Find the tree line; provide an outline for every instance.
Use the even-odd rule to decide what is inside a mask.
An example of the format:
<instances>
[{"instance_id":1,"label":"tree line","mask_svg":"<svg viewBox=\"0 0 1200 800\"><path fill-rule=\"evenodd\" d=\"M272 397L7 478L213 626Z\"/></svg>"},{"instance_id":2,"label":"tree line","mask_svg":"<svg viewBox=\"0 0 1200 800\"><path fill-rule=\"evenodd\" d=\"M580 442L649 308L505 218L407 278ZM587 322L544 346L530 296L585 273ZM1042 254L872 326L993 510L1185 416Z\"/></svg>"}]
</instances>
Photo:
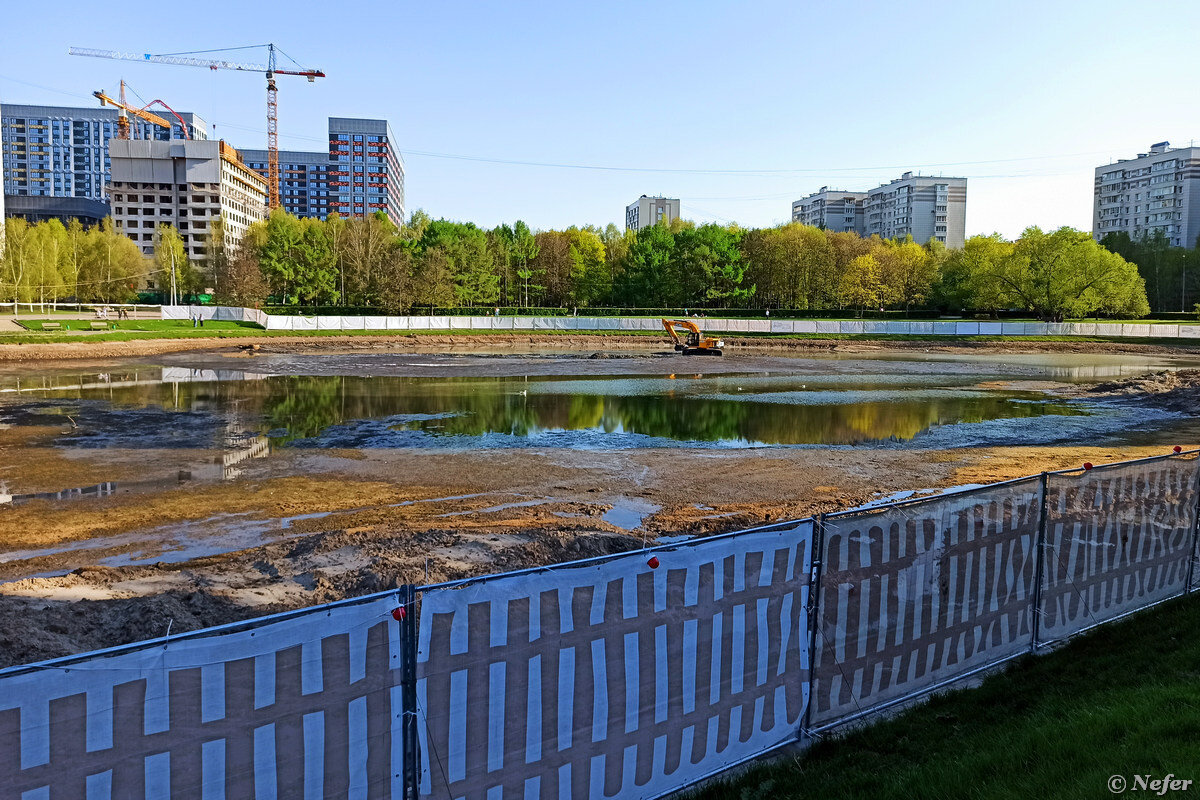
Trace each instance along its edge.
<instances>
[{"instance_id":1,"label":"tree line","mask_svg":"<svg viewBox=\"0 0 1200 800\"><path fill-rule=\"evenodd\" d=\"M108 221L88 230L77 224L8 222L8 246L0 265L0 300L34 302L73 298L83 302L128 300L149 279L163 292L172 282L183 299L211 288L218 302L241 305L346 306L400 313L427 308L474 307L548 307L582 309L602 307L793 310L934 309L978 314L1017 309L1048 320L1095 315L1141 316L1149 312L1145 280L1131 261L1095 242L1089 234L1067 228L1046 232L1032 226L1013 242L996 235L971 237L961 249L949 250L936 241L889 240L828 231L795 223L756 229L674 220L635 232L589 226L535 232L522 221L484 229L473 224L432 218L420 210L399 226L380 213L362 218L300 219L278 210L251 226L241 243L227 245L222 220L214 220L201 262L189 262L179 232L167 224L156 229L153 257L146 257Z\"/></svg>"},{"instance_id":2,"label":"tree line","mask_svg":"<svg viewBox=\"0 0 1200 800\"><path fill-rule=\"evenodd\" d=\"M1175 312L1195 310L1200 299L1200 247L1188 248L1171 245L1169 239L1159 230L1150 235L1135 239L1126 232L1107 233L1101 240L1102 245L1136 265L1145 282L1148 302L1153 312Z\"/></svg>"}]
</instances>

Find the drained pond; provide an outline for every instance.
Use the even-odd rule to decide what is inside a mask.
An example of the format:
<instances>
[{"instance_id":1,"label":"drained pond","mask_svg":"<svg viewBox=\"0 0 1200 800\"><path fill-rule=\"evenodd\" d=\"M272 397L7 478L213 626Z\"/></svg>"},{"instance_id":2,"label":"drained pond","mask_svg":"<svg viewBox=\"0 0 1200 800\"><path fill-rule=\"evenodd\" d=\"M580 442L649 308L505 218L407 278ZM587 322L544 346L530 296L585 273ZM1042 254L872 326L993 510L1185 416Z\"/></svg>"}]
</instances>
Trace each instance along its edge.
<instances>
[{"instance_id":1,"label":"drained pond","mask_svg":"<svg viewBox=\"0 0 1200 800\"><path fill-rule=\"evenodd\" d=\"M1169 366L1152 358L1061 355L989 358L894 355L787 359L628 358L599 361L577 357L475 357L336 354L303 358L263 356L238 369L172 365L118 364L85 371L49 371L0 377L0 424L63 427L56 444L69 448L224 448L233 458L263 455L277 448L482 448L513 447L614 448L683 446L721 448L789 446L953 446L1051 441L1082 435L1111 435L1153 422L1160 417L1063 398L1043 390L1046 384L1098 380Z\"/></svg>"}]
</instances>

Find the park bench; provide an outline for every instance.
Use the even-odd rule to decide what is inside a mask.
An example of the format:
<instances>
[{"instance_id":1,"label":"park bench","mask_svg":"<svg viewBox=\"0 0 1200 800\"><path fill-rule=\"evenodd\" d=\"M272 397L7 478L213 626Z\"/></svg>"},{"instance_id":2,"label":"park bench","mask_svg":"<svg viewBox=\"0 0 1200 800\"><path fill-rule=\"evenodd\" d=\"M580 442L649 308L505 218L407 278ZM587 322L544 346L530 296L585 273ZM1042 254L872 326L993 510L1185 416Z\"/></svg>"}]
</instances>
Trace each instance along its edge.
<instances>
[{"instance_id":1,"label":"park bench","mask_svg":"<svg viewBox=\"0 0 1200 800\"><path fill-rule=\"evenodd\" d=\"M109 323L101 321L94 321L90 323L90 330L107 330L109 327Z\"/></svg>"},{"instance_id":2,"label":"park bench","mask_svg":"<svg viewBox=\"0 0 1200 800\"><path fill-rule=\"evenodd\" d=\"M42 324L41 330L46 331L57 331L62 329L61 323L55 322L46 322Z\"/></svg>"}]
</instances>

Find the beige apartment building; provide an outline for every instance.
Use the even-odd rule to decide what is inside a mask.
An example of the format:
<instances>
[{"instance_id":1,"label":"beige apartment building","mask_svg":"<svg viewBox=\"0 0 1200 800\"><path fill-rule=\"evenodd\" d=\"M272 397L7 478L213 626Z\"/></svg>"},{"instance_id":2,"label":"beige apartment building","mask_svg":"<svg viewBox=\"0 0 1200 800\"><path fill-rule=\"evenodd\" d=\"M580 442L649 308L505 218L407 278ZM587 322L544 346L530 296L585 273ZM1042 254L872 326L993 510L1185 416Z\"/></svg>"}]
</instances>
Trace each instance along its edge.
<instances>
[{"instance_id":1,"label":"beige apartment building","mask_svg":"<svg viewBox=\"0 0 1200 800\"><path fill-rule=\"evenodd\" d=\"M170 223L179 230L190 260L202 259L213 220L223 215L225 220L225 239L228 246L236 246L251 224L266 217L267 184L264 178L245 164L236 150L222 141L113 140L109 142L111 168L110 199L114 224L140 246L144 254L153 254L154 231L160 223Z\"/></svg>"}]
</instances>

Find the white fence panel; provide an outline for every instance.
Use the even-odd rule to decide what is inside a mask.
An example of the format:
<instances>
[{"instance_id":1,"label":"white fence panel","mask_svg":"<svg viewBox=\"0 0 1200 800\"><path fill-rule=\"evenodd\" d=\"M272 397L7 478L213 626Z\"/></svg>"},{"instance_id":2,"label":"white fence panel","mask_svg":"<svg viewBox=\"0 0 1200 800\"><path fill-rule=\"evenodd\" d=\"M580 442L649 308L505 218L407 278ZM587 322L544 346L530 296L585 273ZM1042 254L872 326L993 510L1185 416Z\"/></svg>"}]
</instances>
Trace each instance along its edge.
<instances>
[{"instance_id":1,"label":"white fence panel","mask_svg":"<svg viewBox=\"0 0 1200 800\"><path fill-rule=\"evenodd\" d=\"M812 522L807 519L781 530L753 532L587 563L506 576L471 585L431 589L422 594L417 661L422 797L626 799L654 798L794 739L808 704L808 609Z\"/></svg>"},{"instance_id":2,"label":"white fence panel","mask_svg":"<svg viewBox=\"0 0 1200 800\"><path fill-rule=\"evenodd\" d=\"M399 630L390 613L397 601L389 597L348 605L321 608L275 621L178 637L0 672L0 795L6 798L277 797L346 797L350 786L359 785L362 797L402 797L402 749L392 721L399 716Z\"/></svg>"}]
</instances>

